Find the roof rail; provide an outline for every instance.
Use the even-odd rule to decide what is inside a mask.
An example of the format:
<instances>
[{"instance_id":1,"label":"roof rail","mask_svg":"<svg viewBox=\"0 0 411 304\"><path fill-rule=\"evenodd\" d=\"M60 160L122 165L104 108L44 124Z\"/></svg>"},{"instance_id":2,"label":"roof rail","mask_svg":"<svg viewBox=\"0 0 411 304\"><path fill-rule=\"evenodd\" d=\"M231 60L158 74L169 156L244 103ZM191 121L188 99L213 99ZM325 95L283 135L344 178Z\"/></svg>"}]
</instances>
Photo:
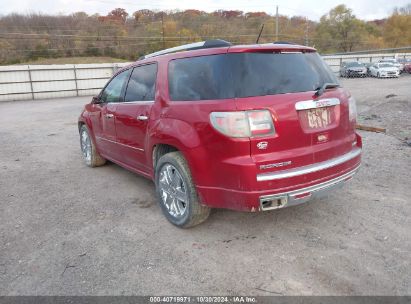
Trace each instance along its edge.
<instances>
[{"instance_id":1,"label":"roof rail","mask_svg":"<svg viewBox=\"0 0 411 304\"><path fill-rule=\"evenodd\" d=\"M229 42L224 40L216 39L214 40L210 40L183 45L163 50L149 54L146 55L139 58L139 60L158 56L166 54L173 53L181 51L195 50L200 49L212 48L221 47L227 47L233 45Z\"/></svg>"},{"instance_id":2,"label":"roof rail","mask_svg":"<svg viewBox=\"0 0 411 304\"><path fill-rule=\"evenodd\" d=\"M275 44L283 44L294 45L298 45L296 43L285 41L276 41L272 43Z\"/></svg>"}]
</instances>

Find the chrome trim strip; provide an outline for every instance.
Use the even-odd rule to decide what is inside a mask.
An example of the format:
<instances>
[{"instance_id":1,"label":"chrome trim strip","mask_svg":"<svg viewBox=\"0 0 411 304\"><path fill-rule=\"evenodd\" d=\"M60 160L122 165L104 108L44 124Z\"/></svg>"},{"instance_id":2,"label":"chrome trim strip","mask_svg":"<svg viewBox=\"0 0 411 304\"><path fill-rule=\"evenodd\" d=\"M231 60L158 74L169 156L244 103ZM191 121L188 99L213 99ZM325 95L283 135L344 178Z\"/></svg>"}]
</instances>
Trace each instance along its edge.
<instances>
[{"instance_id":1,"label":"chrome trim strip","mask_svg":"<svg viewBox=\"0 0 411 304\"><path fill-rule=\"evenodd\" d=\"M128 145L124 144L114 141L107 139L102 137L96 136L96 139L104 140L112 143L127 147L133 149L144 152L146 150L139 148Z\"/></svg>"},{"instance_id":2,"label":"chrome trim strip","mask_svg":"<svg viewBox=\"0 0 411 304\"><path fill-rule=\"evenodd\" d=\"M339 105L341 101L337 98L325 98L327 99L311 100L300 101L295 104L296 111L297 110L305 110L318 108L332 106Z\"/></svg>"},{"instance_id":3,"label":"chrome trim strip","mask_svg":"<svg viewBox=\"0 0 411 304\"><path fill-rule=\"evenodd\" d=\"M360 155L361 153L361 148L356 148L348 153L338 157L322 162L314 164L296 168L274 172L269 173L257 174L257 181L265 181L282 179L311 173L323 170L339 165L352 159Z\"/></svg>"},{"instance_id":4,"label":"chrome trim strip","mask_svg":"<svg viewBox=\"0 0 411 304\"><path fill-rule=\"evenodd\" d=\"M279 199L287 197L287 203L281 207L285 207L297 204L299 200L302 202L309 200L318 193L320 192L322 193L339 184L353 177L357 172L360 168L361 165L358 165L357 167L350 171L340 176L330 180L314 185L308 187L290 191L289 192L285 192L269 195L259 196L260 204L260 208L262 208L261 204L265 201ZM305 193L310 193L310 195L306 197L300 199L294 197ZM277 209L276 207L271 209Z\"/></svg>"},{"instance_id":5,"label":"chrome trim strip","mask_svg":"<svg viewBox=\"0 0 411 304\"><path fill-rule=\"evenodd\" d=\"M122 102L111 102L106 104L117 104L115 105L120 104L141 104L141 105L153 103L156 101L153 100L149 100L145 101L136 101L124 102L126 101Z\"/></svg>"}]
</instances>

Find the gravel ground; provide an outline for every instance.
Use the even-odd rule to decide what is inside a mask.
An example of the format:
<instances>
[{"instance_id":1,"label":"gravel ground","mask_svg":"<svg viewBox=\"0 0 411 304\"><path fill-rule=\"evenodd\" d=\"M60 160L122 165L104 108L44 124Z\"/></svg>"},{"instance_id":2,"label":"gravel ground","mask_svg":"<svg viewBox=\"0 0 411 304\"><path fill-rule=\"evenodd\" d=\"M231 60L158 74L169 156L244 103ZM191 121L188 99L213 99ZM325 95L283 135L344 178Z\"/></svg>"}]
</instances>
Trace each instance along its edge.
<instances>
[{"instance_id":1,"label":"gravel ground","mask_svg":"<svg viewBox=\"0 0 411 304\"><path fill-rule=\"evenodd\" d=\"M206 223L189 230L178 229L167 222L154 199L154 188L151 182L114 164L94 169L86 168L81 161L76 121L82 107L90 98L78 98L0 103L2 117L0 131L0 295L180 295L184 294L221 295L411 295L411 198L410 176L411 162L411 147L404 144L405 137L411 138L411 76L406 75L396 79L343 79L343 83L357 98L360 123L387 128L387 134L363 132L364 152L362 169L347 187L336 191L328 198L291 208L265 213L244 213L215 209Z\"/></svg>"}]
</instances>

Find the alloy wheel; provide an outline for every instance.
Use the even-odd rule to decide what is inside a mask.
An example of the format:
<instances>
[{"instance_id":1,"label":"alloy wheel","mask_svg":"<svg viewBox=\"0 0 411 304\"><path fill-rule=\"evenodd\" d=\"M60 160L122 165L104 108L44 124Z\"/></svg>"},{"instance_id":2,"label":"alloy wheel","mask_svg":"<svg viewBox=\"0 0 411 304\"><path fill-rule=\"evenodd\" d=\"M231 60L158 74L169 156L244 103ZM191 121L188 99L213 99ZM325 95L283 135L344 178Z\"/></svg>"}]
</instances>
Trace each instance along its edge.
<instances>
[{"instance_id":1,"label":"alloy wheel","mask_svg":"<svg viewBox=\"0 0 411 304\"><path fill-rule=\"evenodd\" d=\"M188 198L187 192L187 188L183 179L181 175L177 169L171 164L167 163L161 169L159 175L159 186L160 194L162 202L167 209L170 215L177 219L182 218L185 214L187 210Z\"/></svg>"},{"instance_id":2,"label":"alloy wheel","mask_svg":"<svg viewBox=\"0 0 411 304\"><path fill-rule=\"evenodd\" d=\"M91 155L92 151L91 140L87 131L83 130L81 134L81 148L84 159L88 162L91 162Z\"/></svg>"}]
</instances>

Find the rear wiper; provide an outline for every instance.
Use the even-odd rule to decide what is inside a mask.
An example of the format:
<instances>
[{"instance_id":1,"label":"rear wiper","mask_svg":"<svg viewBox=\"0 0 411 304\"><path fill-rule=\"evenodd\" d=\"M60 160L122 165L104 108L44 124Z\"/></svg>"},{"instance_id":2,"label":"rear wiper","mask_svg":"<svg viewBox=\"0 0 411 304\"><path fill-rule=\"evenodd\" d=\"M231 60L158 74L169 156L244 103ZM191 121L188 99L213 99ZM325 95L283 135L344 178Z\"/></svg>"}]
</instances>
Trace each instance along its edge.
<instances>
[{"instance_id":1,"label":"rear wiper","mask_svg":"<svg viewBox=\"0 0 411 304\"><path fill-rule=\"evenodd\" d=\"M318 97L322 95L325 91L326 89L339 87L339 84L335 83L324 83L322 86L317 88L315 93L314 96Z\"/></svg>"}]
</instances>

